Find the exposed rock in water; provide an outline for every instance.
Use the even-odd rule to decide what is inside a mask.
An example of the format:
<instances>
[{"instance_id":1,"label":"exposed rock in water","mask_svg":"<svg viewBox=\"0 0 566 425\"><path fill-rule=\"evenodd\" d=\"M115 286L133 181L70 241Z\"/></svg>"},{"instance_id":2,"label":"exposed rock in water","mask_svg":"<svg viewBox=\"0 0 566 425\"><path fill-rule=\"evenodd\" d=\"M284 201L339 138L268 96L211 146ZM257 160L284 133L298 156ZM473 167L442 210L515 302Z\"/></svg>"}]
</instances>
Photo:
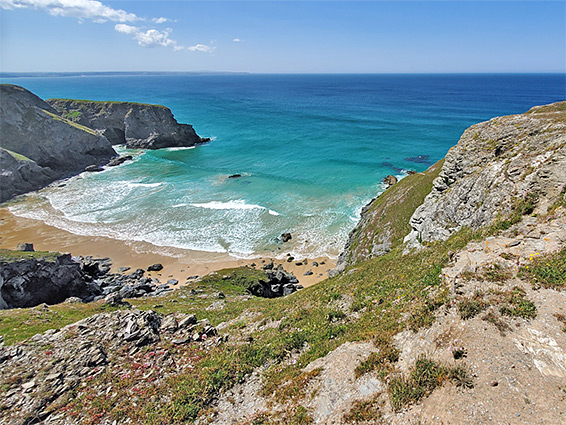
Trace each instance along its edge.
<instances>
[{"instance_id":1,"label":"exposed rock in water","mask_svg":"<svg viewBox=\"0 0 566 425\"><path fill-rule=\"evenodd\" d=\"M287 242L292 239L292 237L291 233L287 232L281 235L281 239L283 243Z\"/></svg>"},{"instance_id":2,"label":"exposed rock in water","mask_svg":"<svg viewBox=\"0 0 566 425\"><path fill-rule=\"evenodd\" d=\"M233 179L242 177L242 175L240 174L235 174L228 176L229 179Z\"/></svg>"},{"instance_id":3,"label":"exposed rock in water","mask_svg":"<svg viewBox=\"0 0 566 425\"><path fill-rule=\"evenodd\" d=\"M129 160L131 160L134 158L130 155L124 155L126 156L122 156L111 159L108 163L107 166L111 167L120 165L125 162Z\"/></svg>"},{"instance_id":4,"label":"exposed rock in water","mask_svg":"<svg viewBox=\"0 0 566 425\"><path fill-rule=\"evenodd\" d=\"M87 172L101 172L105 170L100 166L98 165L89 165L91 166L87 166L84 171Z\"/></svg>"},{"instance_id":5,"label":"exposed rock in water","mask_svg":"<svg viewBox=\"0 0 566 425\"><path fill-rule=\"evenodd\" d=\"M524 114L494 118L466 129L457 145L448 152L441 173L434 181L432 190L423 203L414 213L410 221L412 230L405 240L409 247L419 247L421 243L444 240L463 227L477 229L493 224L498 217L506 217L519 203L530 204L531 212L545 212L563 188L566 181L566 101L549 105L536 107ZM535 207L537 197L544 200Z\"/></svg>"},{"instance_id":6,"label":"exposed rock in water","mask_svg":"<svg viewBox=\"0 0 566 425\"><path fill-rule=\"evenodd\" d=\"M129 148L156 149L170 147L190 147L210 140L198 136L191 125L178 123L169 108L159 105L154 105L126 102L106 102L82 100L56 99L48 99L47 102L63 116L78 124L100 131L113 145L124 144Z\"/></svg>"}]
</instances>

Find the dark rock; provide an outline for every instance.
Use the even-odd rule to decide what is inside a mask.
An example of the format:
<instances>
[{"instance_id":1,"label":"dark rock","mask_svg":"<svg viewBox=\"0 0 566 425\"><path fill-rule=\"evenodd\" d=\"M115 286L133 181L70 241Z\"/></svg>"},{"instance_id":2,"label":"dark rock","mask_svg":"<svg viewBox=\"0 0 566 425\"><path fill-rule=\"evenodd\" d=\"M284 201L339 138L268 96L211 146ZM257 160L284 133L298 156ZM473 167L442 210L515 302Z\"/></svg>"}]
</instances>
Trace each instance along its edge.
<instances>
[{"instance_id":1,"label":"dark rock","mask_svg":"<svg viewBox=\"0 0 566 425\"><path fill-rule=\"evenodd\" d=\"M37 189L57 179L81 172L89 165L105 163L116 154L108 140L90 128L79 126L58 115L57 111L34 94L21 87L7 84L0 84L0 121L2 125L2 147L0 157L3 172L0 177L1 194L0 201L4 201L17 194Z\"/></svg>"},{"instance_id":2,"label":"dark rock","mask_svg":"<svg viewBox=\"0 0 566 425\"><path fill-rule=\"evenodd\" d=\"M313 272L310 270L307 271L302 275L307 276L313 275Z\"/></svg>"},{"instance_id":3,"label":"dark rock","mask_svg":"<svg viewBox=\"0 0 566 425\"><path fill-rule=\"evenodd\" d=\"M130 270L130 267L119 267L118 270L120 272L124 272Z\"/></svg>"},{"instance_id":4,"label":"dark rock","mask_svg":"<svg viewBox=\"0 0 566 425\"><path fill-rule=\"evenodd\" d=\"M124 144L129 148L156 149L168 147L190 147L210 140L198 136L191 125L178 123L173 116L171 110L163 106L123 102L101 102L60 99L50 99L46 102L62 115L71 116L76 123L100 131L113 145Z\"/></svg>"},{"instance_id":5,"label":"dark rock","mask_svg":"<svg viewBox=\"0 0 566 425\"><path fill-rule=\"evenodd\" d=\"M150 265L147 269L147 271L159 271L163 269L163 265L159 263L155 263L157 264Z\"/></svg>"},{"instance_id":6,"label":"dark rock","mask_svg":"<svg viewBox=\"0 0 566 425\"><path fill-rule=\"evenodd\" d=\"M408 161L420 164L432 164L431 160L429 155L417 155L419 156L411 157L406 157L405 160Z\"/></svg>"},{"instance_id":7,"label":"dark rock","mask_svg":"<svg viewBox=\"0 0 566 425\"><path fill-rule=\"evenodd\" d=\"M199 278L199 275L195 275L187 277L187 280L194 280Z\"/></svg>"},{"instance_id":8,"label":"dark rock","mask_svg":"<svg viewBox=\"0 0 566 425\"><path fill-rule=\"evenodd\" d=\"M216 294L216 298L221 299L225 299L226 297L224 293L223 292L219 292Z\"/></svg>"},{"instance_id":9,"label":"dark rock","mask_svg":"<svg viewBox=\"0 0 566 425\"><path fill-rule=\"evenodd\" d=\"M178 280L174 279L169 279L168 281L167 279L167 284L172 285L177 285L179 283Z\"/></svg>"},{"instance_id":10,"label":"dark rock","mask_svg":"<svg viewBox=\"0 0 566 425\"><path fill-rule=\"evenodd\" d=\"M292 237L291 233L286 232L281 235L281 238L282 242L287 242L292 239Z\"/></svg>"},{"instance_id":11,"label":"dark rock","mask_svg":"<svg viewBox=\"0 0 566 425\"><path fill-rule=\"evenodd\" d=\"M33 252L34 250L34 248L33 243L19 243L16 248L17 251Z\"/></svg>"},{"instance_id":12,"label":"dark rock","mask_svg":"<svg viewBox=\"0 0 566 425\"><path fill-rule=\"evenodd\" d=\"M263 270L272 270L274 266L274 264L272 260L271 262L264 264L262 267Z\"/></svg>"},{"instance_id":13,"label":"dark rock","mask_svg":"<svg viewBox=\"0 0 566 425\"><path fill-rule=\"evenodd\" d=\"M113 158L108 162L107 166L113 167L111 166L116 166L120 165L126 161L131 160L134 158L130 155L125 155L127 156L121 156Z\"/></svg>"},{"instance_id":14,"label":"dark rock","mask_svg":"<svg viewBox=\"0 0 566 425\"><path fill-rule=\"evenodd\" d=\"M105 170L100 166L98 165L90 165L86 167L85 167L84 171L87 172L101 172Z\"/></svg>"},{"instance_id":15,"label":"dark rock","mask_svg":"<svg viewBox=\"0 0 566 425\"><path fill-rule=\"evenodd\" d=\"M66 254L57 257L52 260L32 258L10 261L0 260L0 279L3 283L0 287L0 308L4 309L20 307L31 307L42 303L53 304L59 303L71 297L85 298L92 295L99 295L91 293L80 268L80 264L73 261L70 255Z\"/></svg>"},{"instance_id":16,"label":"dark rock","mask_svg":"<svg viewBox=\"0 0 566 425\"><path fill-rule=\"evenodd\" d=\"M242 177L242 175L240 174L235 174L228 176L229 179L233 179Z\"/></svg>"},{"instance_id":17,"label":"dark rock","mask_svg":"<svg viewBox=\"0 0 566 425\"><path fill-rule=\"evenodd\" d=\"M412 170L408 170L405 172L409 175L412 175L417 174L417 171Z\"/></svg>"},{"instance_id":18,"label":"dark rock","mask_svg":"<svg viewBox=\"0 0 566 425\"><path fill-rule=\"evenodd\" d=\"M127 276L131 279L141 279L143 276L145 272L145 270L138 268L132 273Z\"/></svg>"},{"instance_id":19,"label":"dark rock","mask_svg":"<svg viewBox=\"0 0 566 425\"><path fill-rule=\"evenodd\" d=\"M294 261L294 257L290 256L289 256L286 261L290 263L290 262Z\"/></svg>"},{"instance_id":20,"label":"dark rock","mask_svg":"<svg viewBox=\"0 0 566 425\"><path fill-rule=\"evenodd\" d=\"M313 264L311 264L315 267L318 267L319 266L318 262L313 262Z\"/></svg>"}]
</instances>

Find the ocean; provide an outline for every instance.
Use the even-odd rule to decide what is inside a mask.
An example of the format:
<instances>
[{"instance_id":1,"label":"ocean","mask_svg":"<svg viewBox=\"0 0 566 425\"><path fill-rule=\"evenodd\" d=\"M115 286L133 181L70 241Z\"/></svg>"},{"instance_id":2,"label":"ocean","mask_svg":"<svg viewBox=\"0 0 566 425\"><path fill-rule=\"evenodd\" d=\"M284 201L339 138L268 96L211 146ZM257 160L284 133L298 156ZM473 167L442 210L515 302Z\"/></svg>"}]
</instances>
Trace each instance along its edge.
<instances>
[{"instance_id":1,"label":"ocean","mask_svg":"<svg viewBox=\"0 0 566 425\"><path fill-rule=\"evenodd\" d=\"M289 252L298 257L337 256L358 219L362 206L384 190L381 180L390 173L402 178L409 170L422 171L443 157L470 125L501 115L521 113L533 106L566 99L565 76L560 74L436 75L268 75L243 74L90 75L84 76L3 78L1 82L21 85L44 99L52 97L126 101L161 104L170 108L179 122L192 124L199 136L212 138L209 143L192 148L149 151L117 149L120 153L133 154L134 160L100 173L85 173L43 190L10 207L15 215L43 220L48 224L82 235L106 236L118 239L149 242L157 246L227 253L235 257L282 256ZM294 237L282 246L278 236L289 231ZM241 178L229 179L231 174L242 174Z\"/></svg>"}]
</instances>

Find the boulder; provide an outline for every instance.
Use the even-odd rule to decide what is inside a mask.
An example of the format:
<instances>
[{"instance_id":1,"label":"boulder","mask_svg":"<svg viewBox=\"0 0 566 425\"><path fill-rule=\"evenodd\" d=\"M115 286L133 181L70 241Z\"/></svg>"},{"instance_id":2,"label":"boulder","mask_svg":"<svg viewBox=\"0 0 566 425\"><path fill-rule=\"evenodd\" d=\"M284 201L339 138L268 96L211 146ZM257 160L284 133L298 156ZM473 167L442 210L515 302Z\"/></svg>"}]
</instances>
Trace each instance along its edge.
<instances>
[{"instance_id":1,"label":"boulder","mask_svg":"<svg viewBox=\"0 0 566 425\"><path fill-rule=\"evenodd\" d=\"M393 185L397 183L398 181L398 179L393 175L389 175L385 177L383 181L388 187Z\"/></svg>"}]
</instances>

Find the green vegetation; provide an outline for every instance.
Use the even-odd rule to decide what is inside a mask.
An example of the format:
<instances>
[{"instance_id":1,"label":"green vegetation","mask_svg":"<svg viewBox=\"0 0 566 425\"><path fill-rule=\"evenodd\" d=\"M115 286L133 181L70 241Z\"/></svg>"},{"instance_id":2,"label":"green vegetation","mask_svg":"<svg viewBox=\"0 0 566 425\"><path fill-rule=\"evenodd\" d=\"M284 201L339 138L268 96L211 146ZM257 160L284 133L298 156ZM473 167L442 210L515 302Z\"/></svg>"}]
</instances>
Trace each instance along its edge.
<instances>
[{"instance_id":1,"label":"green vegetation","mask_svg":"<svg viewBox=\"0 0 566 425\"><path fill-rule=\"evenodd\" d=\"M471 299L465 299L459 302L457 306L460 317L464 320L470 319L474 317L482 311L486 309L489 305L483 298L483 293L477 291Z\"/></svg>"},{"instance_id":2,"label":"green vegetation","mask_svg":"<svg viewBox=\"0 0 566 425\"><path fill-rule=\"evenodd\" d=\"M399 411L403 408L416 403L429 394L437 387L447 381L451 381L457 385L471 388L473 383L466 370L461 367L455 367L453 368L439 364L425 356L420 356L417 360L408 377L399 376L391 380L388 386L388 391L390 398L391 405L394 411Z\"/></svg>"},{"instance_id":3,"label":"green vegetation","mask_svg":"<svg viewBox=\"0 0 566 425\"><path fill-rule=\"evenodd\" d=\"M136 102L116 101L101 101L81 99L59 99L54 98L50 99L47 99L46 102L52 105L56 108L70 102L79 106L83 107L91 105L102 106L118 105L133 106L156 107L168 110L166 106L155 104L140 103Z\"/></svg>"},{"instance_id":4,"label":"green vegetation","mask_svg":"<svg viewBox=\"0 0 566 425\"><path fill-rule=\"evenodd\" d=\"M8 153L14 158L19 161L29 161L31 162L32 160L25 156L14 152L7 149L1 148L0 149L1 150L5 151Z\"/></svg>"},{"instance_id":5,"label":"green vegetation","mask_svg":"<svg viewBox=\"0 0 566 425\"><path fill-rule=\"evenodd\" d=\"M69 120L65 118L50 112L46 110L42 110L44 113L56 120L67 124L73 127L82 131L84 131L92 135L98 135L95 131L89 128Z\"/></svg>"},{"instance_id":6,"label":"green vegetation","mask_svg":"<svg viewBox=\"0 0 566 425\"><path fill-rule=\"evenodd\" d=\"M392 249L400 245L405 237L411 230L409 223L410 218L418 206L422 204L425 197L432 190L432 182L441 171L444 160L440 160L423 173L419 173L407 176L388 189L371 203L367 215L371 221L364 223L363 229L359 225L351 242L350 251L351 259L355 261L367 259L372 251L374 242L384 239L390 240Z\"/></svg>"},{"instance_id":7,"label":"green vegetation","mask_svg":"<svg viewBox=\"0 0 566 425\"><path fill-rule=\"evenodd\" d=\"M52 262L55 261L57 257L61 256L62 254L58 252L38 251L21 251L5 249L0 249L0 261L9 262L23 260L32 258L37 259L41 259Z\"/></svg>"},{"instance_id":8,"label":"green vegetation","mask_svg":"<svg viewBox=\"0 0 566 425\"><path fill-rule=\"evenodd\" d=\"M382 415L380 411L380 402L379 398L375 397L368 400L358 401L354 402L349 412L343 418L346 424L366 423L371 421L371 423L376 425L381 423Z\"/></svg>"},{"instance_id":9,"label":"green vegetation","mask_svg":"<svg viewBox=\"0 0 566 425\"><path fill-rule=\"evenodd\" d=\"M538 200L536 194L532 193L528 193L525 197L521 198L515 200L509 215L505 217L499 217L489 229L488 234L496 234L500 231L509 229L513 225L521 221L523 216L526 215L532 214L536 206Z\"/></svg>"},{"instance_id":10,"label":"green vegetation","mask_svg":"<svg viewBox=\"0 0 566 425\"><path fill-rule=\"evenodd\" d=\"M394 370L394 365L399 359L399 351L388 341L384 341L379 344L379 351L371 353L368 358L364 361L356 368L355 373L357 378L371 371L376 370L378 374L382 379Z\"/></svg>"},{"instance_id":11,"label":"green vegetation","mask_svg":"<svg viewBox=\"0 0 566 425\"><path fill-rule=\"evenodd\" d=\"M520 276L529 279L535 285L558 290L562 290L566 289L566 249L563 249L555 253L541 256L533 256L530 264L522 267L520 271Z\"/></svg>"},{"instance_id":12,"label":"green vegetation","mask_svg":"<svg viewBox=\"0 0 566 425\"><path fill-rule=\"evenodd\" d=\"M535 318L537 314L536 307L533 302L525 298L525 291L518 287L514 287L511 292L505 295L504 304L500 309L501 314L509 316L521 317L527 319Z\"/></svg>"}]
</instances>

